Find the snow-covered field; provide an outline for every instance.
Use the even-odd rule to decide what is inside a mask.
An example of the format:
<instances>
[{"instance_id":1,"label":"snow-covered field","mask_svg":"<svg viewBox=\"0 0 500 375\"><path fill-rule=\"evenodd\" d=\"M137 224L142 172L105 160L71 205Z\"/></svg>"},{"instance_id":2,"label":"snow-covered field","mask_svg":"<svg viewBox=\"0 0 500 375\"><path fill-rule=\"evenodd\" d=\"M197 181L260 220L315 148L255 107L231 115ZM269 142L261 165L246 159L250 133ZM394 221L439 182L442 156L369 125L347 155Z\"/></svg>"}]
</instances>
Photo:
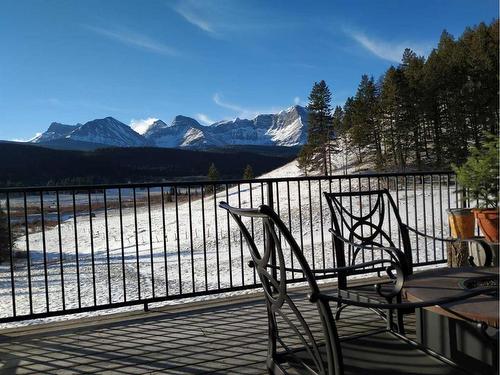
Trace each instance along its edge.
<instances>
[{"instance_id":1,"label":"snow-covered field","mask_svg":"<svg viewBox=\"0 0 500 375\"><path fill-rule=\"evenodd\" d=\"M92 215L77 215L76 227L72 216L64 217L61 224L31 234L17 238L16 248L22 251L29 245L31 263L28 268L27 259L19 259L15 262L12 275L9 263L0 265L0 317L11 317L14 311L19 315L66 309L160 297L253 284L256 276L247 264L250 257L245 245L240 240L240 233L225 211L217 207L222 200L241 207L255 207L266 202L266 183L254 183L224 188L215 195L206 193L204 200L194 186L190 201L185 199L176 207L175 202L166 203L163 212L160 203L153 203L150 211L146 205L122 210L122 216L117 208L98 210ZM339 191L375 189L379 187L388 187L400 210L403 221L420 230L438 236L448 236L448 226L444 209L456 206L454 187L440 186L437 175L432 182L428 178L423 186L418 179L414 187L412 178L382 180L362 178L333 180L330 186L327 180L278 182L273 184L274 206L301 246L308 260L314 267L333 266L332 239L328 232L330 225L330 212L322 195L322 191ZM414 262L423 262L444 259L445 249L439 245L434 253L434 241L413 240ZM292 162L260 178L295 177L300 175L296 162ZM353 199L352 204L355 212L361 209L366 215L369 203ZM262 226L255 222L252 228L257 244L262 243ZM1 327L35 323L42 320L20 323L5 323ZM92 194L92 201L102 200L102 192ZM390 231L397 233L396 221L392 220ZM68 319L68 315L44 319L51 320ZM290 254L285 247L285 257L289 263ZM160 193L152 188L151 197ZM203 299L212 297L202 295L194 298ZM44 247L47 263L44 267Z\"/></svg>"}]
</instances>

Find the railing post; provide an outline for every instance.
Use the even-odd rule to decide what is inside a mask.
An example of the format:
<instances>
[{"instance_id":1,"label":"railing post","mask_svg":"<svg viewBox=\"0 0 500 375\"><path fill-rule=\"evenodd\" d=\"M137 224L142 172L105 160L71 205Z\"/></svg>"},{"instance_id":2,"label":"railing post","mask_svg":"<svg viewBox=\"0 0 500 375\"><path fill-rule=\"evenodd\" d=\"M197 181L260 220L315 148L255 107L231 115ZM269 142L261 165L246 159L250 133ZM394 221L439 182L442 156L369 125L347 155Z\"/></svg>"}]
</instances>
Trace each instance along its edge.
<instances>
[{"instance_id":1,"label":"railing post","mask_svg":"<svg viewBox=\"0 0 500 375\"><path fill-rule=\"evenodd\" d=\"M274 241L271 233L268 233L266 240L266 246L271 252L271 264L276 267L276 249ZM273 209L274 209L273 189L272 182L267 182L267 205ZM276 268L272 268L272 275L275 280L277 280L277 272ZM271 228L270 231L273 230L273 224L271 221L269 224Z\"/></svg>"}]
</instances>

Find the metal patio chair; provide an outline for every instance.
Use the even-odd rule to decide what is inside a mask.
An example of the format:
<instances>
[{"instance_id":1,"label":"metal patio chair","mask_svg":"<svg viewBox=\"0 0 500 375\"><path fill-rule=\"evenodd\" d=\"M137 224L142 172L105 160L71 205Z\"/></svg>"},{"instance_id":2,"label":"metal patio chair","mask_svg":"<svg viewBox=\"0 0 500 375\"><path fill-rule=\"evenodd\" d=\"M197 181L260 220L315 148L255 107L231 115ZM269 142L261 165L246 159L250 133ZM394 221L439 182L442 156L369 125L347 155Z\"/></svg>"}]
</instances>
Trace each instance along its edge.
<instances>
[{"instance_id":1,"label":"metal patio chair","mask_svg":"<svg viewBox=\"0 0 500 375\"><path fill-rule=\"evenodd\" d=\"M379 259L356 265L318 270L311 270L304 254L286 226L273 210L265 204L255 209L244 209L229 206L225 201L218 205L228 211L237 224L248 246L252 260L249 265L255 268L263 287L267 307L268 329L268 351L266 364L269 374L304 374L323 375L361 374L370 375L405 374L466 374L459 368L388 328L383 328L339 338L330 303L340 303L365 308L387 309L412 308L443 304L477 295L485 292L485 288L462 293L458 296L419 303L391 303L404 286L405 277L404 266L396 259ZM358 296L342 290L330 294L322 292L314 274L328 274L332 275L385 264L392 278L390 282L376 288L378 293L386 302ZM302 303L296 297L292 299L287 282L289 274L301 272L309 293ZM266 236L262 251L259 250L247 226L250 220L262 220ZM294 256L296 268L287 264L289 257L284 255L284 249Z\"/></svg>"},{"instance_id":2,"label":"metal patio chair","mask_svg":"<svg viewBox=\"0 0 500 375\"><path fill-rule=\"evenodd\" d=\"M454 242L454 239L435 237L422 232L409 226L402 221L399 211L391 195L387 189L352 192L323 193L330 209L333 227L329 230L333 234L335 258L337 267L353 266L361 257L361 261L372 260L378 258L387 257L398 261L406 278L413 274L413 256L409 233L436 241L445 242ZM361 285L351 286L348 282L348 276L361 273L358 268L354 272L350 270L340 271L338 277L338 289L373 297L375 293L372 285ZM379 312L382 317L387 320L389 325L404 335L404 324L403 315L415 312L413 309L405 310L400 308L396 312L397 321L393 323L393 311ZM486 254L486 262L491 263L491 251L482 242L475 239L468 239L467 242L475 242L482 246ZM335 315L336 319L340 319L341 311L348 306L339 302ZM395 297L398 303L403 300L400 294ZM396 225L391 229L391 215ZM472 256L469 260L469 264L475 266ZM374 274L372 270L367 270L363 272ZM364 210L355 210L363 205Z\"/></svg>"}]
</instances>

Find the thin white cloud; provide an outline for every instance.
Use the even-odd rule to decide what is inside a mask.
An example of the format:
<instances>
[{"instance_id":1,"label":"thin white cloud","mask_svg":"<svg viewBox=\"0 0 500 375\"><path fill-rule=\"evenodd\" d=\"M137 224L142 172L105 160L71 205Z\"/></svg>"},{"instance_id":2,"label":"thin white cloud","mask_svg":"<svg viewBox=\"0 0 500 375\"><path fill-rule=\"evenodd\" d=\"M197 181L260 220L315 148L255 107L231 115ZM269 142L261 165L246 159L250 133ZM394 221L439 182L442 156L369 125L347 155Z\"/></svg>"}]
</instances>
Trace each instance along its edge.
<instances>
[{"instance_id":1,"label":"thin white cloud","mask_svg":"<svg viewBox=\"0 0 500 375\"><path fill-rule=\"evenodd\" d=\"M397 63L400 63L403 53L406 48L410 48L418 55L427 55L431 49L431 43L413 42L406 41L394 42L385 41L369 37L361 32L349 30L345 30L347 34L357 42L364 48L373 54L382 59Z\"/></svg>"},{"instance_id":2,"label":"thin white cloud","mask_svg":"<svg viewBox=\"0 0 500 375\"><path fill-rule=\"evenodd\" d=\"M85 28L110 39L121 43L127 45L140 48L158 54L170 56L178 56L179 52L173 48L161 42L142 34L136 33L129 30L118 28L111 29L88 25L84 25Z\"/></svg>"},{"instance_id":3,"label":"thin white cloud","mask_svg":"<svg viewBox=\"0 0 500 375\"><path fill-rule=\"evenodd\" d=\"M193 1L183 1L185 2L180 2L172 8L188 22L202 30L206 32L214 34L215 32L213 26L202 14L201 8Z\"/></svg>"},{"instance_id":4,"label":"thin white cloud","mask_svg":"<svg viewBox=\"0 0 500 375\"><path fill-rule=\"evenodd\" d=\"M296 96L294 99L294 103L295 105L299 105L301 102L301 101L300 97Z\"/></svg>"},{"instance_id":5,"label":"thin white cloud","mask_svg":"<svg viewBox=\"0 0 500 375\"><path fill-rule=\"evenodd\" d=\"M201 123L205 125L210 125L214 123L216 121L214 121L207 116L208 115L201 113L197 113L195 117Z\"/></svg>"},{"instance_id":6,"label":"thin white cloud","mask_svg":"<svg viewBox=\"0 0 500 375\"><path fill-rule=\"evenodd\" d=\"M145 133L154 122L158 120L158 118L148 117L150 118L144 119L132 119L130 122L130 127L135 131L141 135Z\"/></svg>"},{"instance_id":7,"label":"thin white cloud","mask_svg":"<svg viewBox=\"0 0 500 375\"><path fill-rule=\"evenodd\" d=\"M276 113L283 109L282 107L274 107L262 109L258 109L246 108L240 105L227 102L222 97L219 93L215 93L213 97L214 103L223 108L228 109L236 113L238 118L253 118L260 114L265 114Z\"/></svg>"}]
</instances>

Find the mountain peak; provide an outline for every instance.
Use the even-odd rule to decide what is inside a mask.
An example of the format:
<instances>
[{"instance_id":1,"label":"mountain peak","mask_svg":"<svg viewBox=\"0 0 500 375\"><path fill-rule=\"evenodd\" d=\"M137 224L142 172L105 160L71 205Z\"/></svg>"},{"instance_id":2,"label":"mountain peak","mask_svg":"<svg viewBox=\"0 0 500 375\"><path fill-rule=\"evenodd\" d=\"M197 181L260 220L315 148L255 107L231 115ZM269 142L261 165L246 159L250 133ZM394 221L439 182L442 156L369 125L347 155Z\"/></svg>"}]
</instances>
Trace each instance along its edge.
<instances>
[{"instance_id":1,"label":"mountain peak","mask_svg":"<svg viewBox=\"0 0 500 375\"><path fill-rule=\"evenodd\" d=\"M126 147L132 147L143 146L147 143L145 139L128 126L112 117L109 116L104 118L90 121L80 126L70 133L66 138L78 141L103 144L111 146Z\"/></svg>"},{"instance_id":2,"label":"mountain peak","mask_svg":"<svg viewBox=\"0 0 500 375\"><path fill-rule=\"evenodd\" d=\"M190 117L185 116L181 115L177 115L173 120L170 126L173 127L177 126L190 127L199 128L203 126L196 120Z\"/></svg>"}]
</instances>

